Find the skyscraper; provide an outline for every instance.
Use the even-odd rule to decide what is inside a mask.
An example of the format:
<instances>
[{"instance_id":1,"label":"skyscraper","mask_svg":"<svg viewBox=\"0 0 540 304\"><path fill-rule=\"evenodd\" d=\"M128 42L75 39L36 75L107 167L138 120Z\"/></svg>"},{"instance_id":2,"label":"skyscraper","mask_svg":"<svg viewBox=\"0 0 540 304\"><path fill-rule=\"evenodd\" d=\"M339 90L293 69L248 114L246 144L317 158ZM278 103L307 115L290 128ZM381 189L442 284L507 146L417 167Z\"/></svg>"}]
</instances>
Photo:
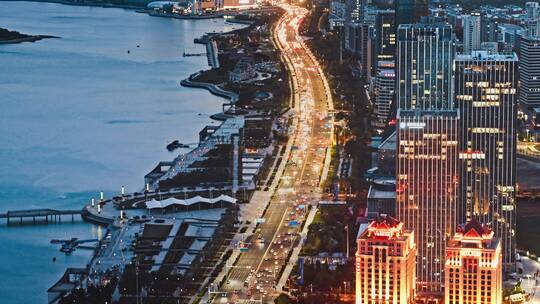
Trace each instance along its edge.
<instances>
[{"instance_id":1,"label":"skyscraper","mask_svg":"<svg viewBox=\"0 0 540 304\"><path fill-rule=\"evenodd\" d=\"M472 220L466 224L459 227L453 239L449 243L446 251L445 274L445 304L502 304L502 268L501 247L499 239L495 237L493 232L487 227L482 225L476 221Z\"/></svg>"},{"instance_id":2,"label":"skyscraper","mask_svg":"<svg viewBox=\"0 0 540 304\"><path fill-rule=\"evenodd\" d=\"M395 91L395 65L394 61L379 61L377 73L374 80L374 88L375 106L374 111L377 119L374 123L375 126L381 129L385 127L389 119L391 106Z\"/></svg>"},{"instance_id":3,"label":"skyscraper","mask_svg":"<svg viewBox=\"0 0 540 304\"><path fill-rule=\"evenodd\" d=\"M393 60L395 56L396 48L396 43L395 10L379 10L376 17L375 27L376 37L376 44L377 60Z\"/></svg>"},{"instance_id":4,"label":"skyscraper","mask_svg":"<svg viewBox=\"0 0 540 304\"><path fill-rule=\"evenodd\" d=\"M357 241L356 266L356 304L376 304L380 303L393 304L412 304L415 296L415 258L416 250L414 240L414 233L410 231L405 231L402 223L393 218L385 216L372 221Z\"/></svg>"},{"instance_id":5,"label":"skyscraper","mask_svg":"<svg viewBox=\"0 0 540 304\"><path fill-rule=\"evenodd\" d=\"M350 52L354 53L359 59L361 75L367 78L371 76L372 62L372 46L371 48L372 40L371 38L373 29L373 25L366 23L353 23L346 25L345 30L346 39L345 40L345 49Z\"/></svg>"},{"instance_id":6,"label":"skyscraper","mask_svg":"<svg viewBox=\"0 0 540 304\"><path fill-rule=\"evenodd\" d=\"M447 24L426 24L420 23L416 24L399 25L398 32L397 85L398 109L424 109L428 110L439 109L453 109L452 88L452 66L455 47L452 28Z\"/></svg>"},{"instance_id":7,"label":"skyscraper","mask_svg":"<svg viewBox=\"0 0 540 304\"><path fill-rule=\"evenodd\" d=\"M457 169L457 146L459 115L456 110L398 110L398 124L397 131L398 141L396 183L396 199L398 219L404 222L406 229L414 231L418 250L417 261L417 291L422 292L442 292L443 283L444 255L447 241L453 235L457 221L457 213L456 199L458 182Z\"/></svg>"},{"instance_id":8,"label":"skyscraper","mask_svg":"<svg viewBox=\"0 0 540 304\"><path fill-rule=\"evenodd\" d=\"M455 56L455 95L456 107L459 108L461 118L459 154L460 164L460 193L459 198L460 206L465 209L459 213L469 219L476 219L491 226L496 236L501 239L503 250L503 261L508 266L514 261L515 245L515 216L516 172L515 162L516 154L516 117L517 55L490 54L484 51L475 51L470 54Z\"/></svg>"},{"instance_id":9,"label":"skyscraper","mask_svg":"<svg viewBox=\"0 0 540 304\"><path fill-rule=\"evenodd\" d=\"M540 77L538 77L540 74L540 37L529 37L520 38L518 43L519 57L519 79L520 83L519 92L519 101L522 105L536 107L540 106Z\"/></svg>"},{"instance_id":10,"label":"skyscraper","mask_svg":"<svg viewBox=\"0 0 540 304\"><path fill-rule=\"evenodd\" d=\"M396 171L396 190L397 216L399 220L404 222L406 228L414 231L418 249L417 262L417 281L418 291L424 293L441 292L443 285L444 255L447 241L452 237L457 220L456 206L457 186L457 145L459 114L454 108L452 93L452 66L455 48L451 26L444 24L419 24L400 25L398 29L397 92L398 145Z\"/></svg>"},{"instance_id":11,"label":"skyscraper","mask_svg":"<svg viewBox=\"0 0 540 304\"><path fill-rule=\"evenodd\" d=\"M526 17L529 19L538 19L540 16L540 4L537 2L528 2L525 4L526 12Z\"/></svg>"},{"instance_id":12,"label":"skyscraper","mask_svg":"<svg viewBox=\"0 0 540 304\"><path fill-rule=\"evenodd\" d=\"M481 18L479 14L471 14L462 16L463 32L463 53L469 53L472 51L480 49L481 41Z\"/></svg>"}]
</instances>

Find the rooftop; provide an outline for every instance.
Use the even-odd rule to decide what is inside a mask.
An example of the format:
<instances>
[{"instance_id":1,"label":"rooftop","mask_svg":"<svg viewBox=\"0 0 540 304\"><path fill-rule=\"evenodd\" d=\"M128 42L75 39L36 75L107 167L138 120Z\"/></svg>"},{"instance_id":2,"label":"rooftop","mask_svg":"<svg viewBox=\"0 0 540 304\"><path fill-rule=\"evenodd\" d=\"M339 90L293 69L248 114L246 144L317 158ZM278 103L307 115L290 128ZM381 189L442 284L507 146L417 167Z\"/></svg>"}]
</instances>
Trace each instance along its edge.
<instances>
[{"instance_id":1,"label":"rooftop","mask_svg":"<svg viewBox=\"0 0 540 304\"><path fill-rule=\"evenodd\" d=\"M376 189L376 188L372 186L369 188L368 195L368 199L395 199L396 197L396 192L394 191L388 191Z\"/></svg>"},{"instance_id":2,"label":"rooftop","mask_svg":"<svg viewBox=\"0 0 540 304\"><path fill-rule=\"evenodd\" d=\"M516 61L519 59L515 53L507 54L495 53L489 52L485 50L480 51L472 51L471 54L457 54L455 58L456 61L481 60L486 61L490 60L493 61Z\"/></svg>"},{"instance_id":3,"label":"rooftop","mask_svg":"<svg viewBox=\"0 0 540 304\"><path fill-rule=\"evenodd\" d=\"M390 216L386 216L382 215L370 223L366 230L361 237L363 239L387 239L398 238L402 236L403 232L403 223L396 219Z\"/></svg>"}]
</instances>

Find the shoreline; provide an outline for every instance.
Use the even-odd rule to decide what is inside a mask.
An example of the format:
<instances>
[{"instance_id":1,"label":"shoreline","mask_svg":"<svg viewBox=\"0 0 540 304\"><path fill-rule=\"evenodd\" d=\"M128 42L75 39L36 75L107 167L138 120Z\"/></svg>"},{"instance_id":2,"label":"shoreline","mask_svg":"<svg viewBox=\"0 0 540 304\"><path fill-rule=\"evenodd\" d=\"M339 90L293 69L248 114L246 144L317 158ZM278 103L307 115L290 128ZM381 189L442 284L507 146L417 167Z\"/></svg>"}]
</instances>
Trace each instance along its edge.
<instances>
[{"instance_id":1,"label":"shoreline","mask_svg":"<svg viewBox=\"0 0 540 304\"><path fill-rule=\"evenodd\" d=\"M39 41L44 39L48 39L61 38L57 36L47 35L33 35L33 36L17 38L16 39L4 40L0 40L0 45L3 44L17 44L27 42L31 42L31 43Z\"/></svg>"},{"instance_id":2,"label":"shoreline","mask_svg":"<svg viewBox=\"0 0 540 304\"><path fill-rule=\"evenodd\" d=\"M77 2L61 0L10 0L8 1L21 2L30 2L49 3L62 4L66 5L79 6L98 7L107 8L120 8L130 10L135 10L144 8L147 6L127 5L109 3L93 2L95 1L89 2Z\"/></svg>"},{"instance_id":3,"label":"shoreline","mask_svg":"<svg viewBox=\"0 0 540 304\"><path fill-rule=\"evenodd\" d=\"M227 91L214 84L205 82L199 82L192 80L192 79L200 74L200 72L192 74L187 78L180 82L181 86L192 88L200 88L208 90L213 95L229 99L232 104L236 103L239 99L239 94L229 91Z\"/></svg>"}]
</instances>

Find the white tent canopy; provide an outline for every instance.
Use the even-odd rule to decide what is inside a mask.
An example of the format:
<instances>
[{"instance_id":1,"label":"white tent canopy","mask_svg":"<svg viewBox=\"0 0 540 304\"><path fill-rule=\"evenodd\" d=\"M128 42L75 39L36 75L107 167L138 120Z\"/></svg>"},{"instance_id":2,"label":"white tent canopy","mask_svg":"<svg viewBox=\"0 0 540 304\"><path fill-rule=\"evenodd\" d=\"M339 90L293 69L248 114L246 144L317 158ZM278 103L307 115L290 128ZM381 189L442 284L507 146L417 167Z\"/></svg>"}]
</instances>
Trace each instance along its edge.
<instances>
[{"instance_id":1,"label":"white tent canopy","mask_svg":"<svg viewBox=\"0 0 540 304\"><path fill-rule=\"evenodd\" d=\"M207 203L212 204L224 202L229 203L236 203L238 199L225 195L220 195L219 197L208 199L210 198L205 198L200 196L196 196L185 200L173 198L173 197L163 200L159 201L154 199L146 203L146 209L162 209L172 205L183 206L190 206L194 204L203 203Z\"/></svg>"}]
</instances>

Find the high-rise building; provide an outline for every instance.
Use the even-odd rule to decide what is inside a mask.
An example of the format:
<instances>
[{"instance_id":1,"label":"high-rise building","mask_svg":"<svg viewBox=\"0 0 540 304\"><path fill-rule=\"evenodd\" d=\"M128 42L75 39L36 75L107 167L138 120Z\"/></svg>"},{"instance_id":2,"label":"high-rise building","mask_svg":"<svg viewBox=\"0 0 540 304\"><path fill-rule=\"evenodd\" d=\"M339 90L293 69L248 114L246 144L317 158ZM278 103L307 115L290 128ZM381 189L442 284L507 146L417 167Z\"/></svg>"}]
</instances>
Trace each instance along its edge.
<instances>
[{"instance_id":1,"label":"high-rise building","mask_svg":"<svg viewBox=\"0 0 540 304\"><path fill-rule=\"evenodd\" d=\"M540 4L537 2L528 2L525 4L526 12L526 17L529 19L538 19L540 16Z\"/></svg>"},{"instance_id":2,"label":"high-rise building","mask_svg":"<svg viewBox=\"0 0 540 304\"><path fill-rule=\"evenodd\" d=\"M459 204L461 208L460 215L464 215L467 219L476 219L482 222L491 224L496 236L501 239L503 250L503 260L509 267L514 260L515 246L515 227L516 161L517 79L517 56L513 54L491 54L485 51L475 51L470 54L457 55L455 61L455 103L460 112L461 122L459 143L460 175L460 185Z\"/></svg>"},{"instance_id":3,"label":"high-rise building","mask_svg":"<svg viewBox=\"0 0 540 304\"><path fill-rule=\"evenodd\" d=\"M458 181L457 166L457 149L459 114L456 110L429 110L398 110L398 119L397 134L398 138L396 180L396 203L398 219L405 224L406 229L414 231L418 251L417 260L417 291L425 293L437 293L442 291L443 285L444 255L446 247L446 243L454 233L457 220L457 210L456 201Z\"/></svg>"},{"instance_id":4,"label":"high-rise building","mask_svg":"<svg viewBox=\"0 0 540 304\"><path fill-rule=\"evenodd\" d=\"M520 84L519 91L519 102L523 105L532 107L536 107L540 106L540 37L529 37L520 38L518 43L519 57L519 80Z\"/></svg>"},{"instance_id":5,"label":"high-rise building","mask_svg":"<svg viewBox=\"0 0 540 304\"><path fill-rule=\"evenodd\" d=\"M347 11L346 22L347 23L357 23L362 22L363 18L364 10L366 4L366 0L346 0Z\"/></svg>"},{"instance_id":6,"label":"high-rise building","mask_svg":"<svg viewBox=\"0 0 540 304\"><path fill-rule=\"evenodd\" d=\"M391 106L395 90L395 65L394 61L379 61L377 73L374 78L374 95L375 105L374 110L376 117L375 126L381 129L385 127L389 119Z\"/></svg>"},{"instance_id":7,"label":"high-rise building","mask_svg":"<svg viewBox=\"0 0 540 304\"><path fill-rule=\"evenodd\" d=\"M356 266L356 304L412 304L415 296L415 257L416 251L413 231L405 231L402 223L395 219L388 216L383 216L371 222L366 230L361 235L357 241Z\"/></svg>"},{"instance_id":8,"label":"high-rise building","mask_svg":"<svg viewBox=\"0 0 540 304\"><path fill-rule=\"evenodd\" d=\"M395 56L396 48L395 15L395 10L379 10L376 16L375 28L376 38L376 50L377 60L393 60Z\"/></svg>"},{"instance_id":9,"label":"high-rise building","mask_svg":"<svg viewBox=\"0 0 540 304\"><path fill-rule=\"evenodd\" d=\"M473 220L464 225L460 226L453 239L448 243L446 251L445 274L445 304L502 304L502 261L501 254L502 250L499 240L490 229Z\"/></svg>"},{"instance_id":10,"label":"high-rise building","mask_svg":"<svg viewBox=\"0 0 540 304\"><path fill-rule=\"evenodd\" d=\"M446 242L452 236L456 224L457 150L457 142L459 114L454 110L452 94L452 66L455 48L452 27L446 24L419 24L399 25L398 29L397 96L398 144L396 174L396 198L398 219L404 222L407 229L415 231L418 251L417 260L417 281L418 291L424 293L441 292L443 285L444 255Z\"/></svg>"},{"instance_id":11,"label":"high-rise building","mask_svg":"<svg viewBox=\"0 0 540 304\"><path fill-rule=\"evenodd\" d=\"M486 15L482 15L481 18L481 41L484 42L494 42L498 41L497 33L498 29L499 21L498 19L491 16Z\"/></svg>"},{"instance_id":12,"label":"high-rise building","mask_svg":"<svg viewBox=\"0 0 540 304\"><path fill-rule=\"evenodd\" d=\"M462 16L463 32L463 53L469 53L475 50L479 50L481 45L481 19L480 14L471 14Z\"/></svg>"},{"instance_id":13,"label":"high-rise building","mask_svg":"<svg viewBox=\"0 0 540 304\"><path fill-rule=\"evenodd\" d=\"M412 24L416 23L420 21L422 16L427 16L429 12L429 5L428 0L396 0L394 1L396 16L396 26L403 24Z\"/></svg>"},{"instance_id":14,"label":"high-rise building","mask_svg":"<svg viewBox=\"0 0 540 304\"><path fill-rule=\"evenodd\" d=\"M373 29L373 25L366 23L350 23L345 26L345 49L350 52L356 55L359 59L360 66L361 76L366 78L371 76L372 62L372 46L371 48L372 40L371 38Z\"/></svg>"},{"instance_id":15,"label":"high-rise building","mask_svg":"<svg viewBox=\"0 0 540 304\"><path fill-rule=\"evenodd\" d=\"M455 49L455 44L453 40L453 32L451 26L447 24L419 24L399 25L398 32L397 85L398 109L424 109L429 110L453 108L452 89L452 66Z\"/></svg>"}]
</instances>

